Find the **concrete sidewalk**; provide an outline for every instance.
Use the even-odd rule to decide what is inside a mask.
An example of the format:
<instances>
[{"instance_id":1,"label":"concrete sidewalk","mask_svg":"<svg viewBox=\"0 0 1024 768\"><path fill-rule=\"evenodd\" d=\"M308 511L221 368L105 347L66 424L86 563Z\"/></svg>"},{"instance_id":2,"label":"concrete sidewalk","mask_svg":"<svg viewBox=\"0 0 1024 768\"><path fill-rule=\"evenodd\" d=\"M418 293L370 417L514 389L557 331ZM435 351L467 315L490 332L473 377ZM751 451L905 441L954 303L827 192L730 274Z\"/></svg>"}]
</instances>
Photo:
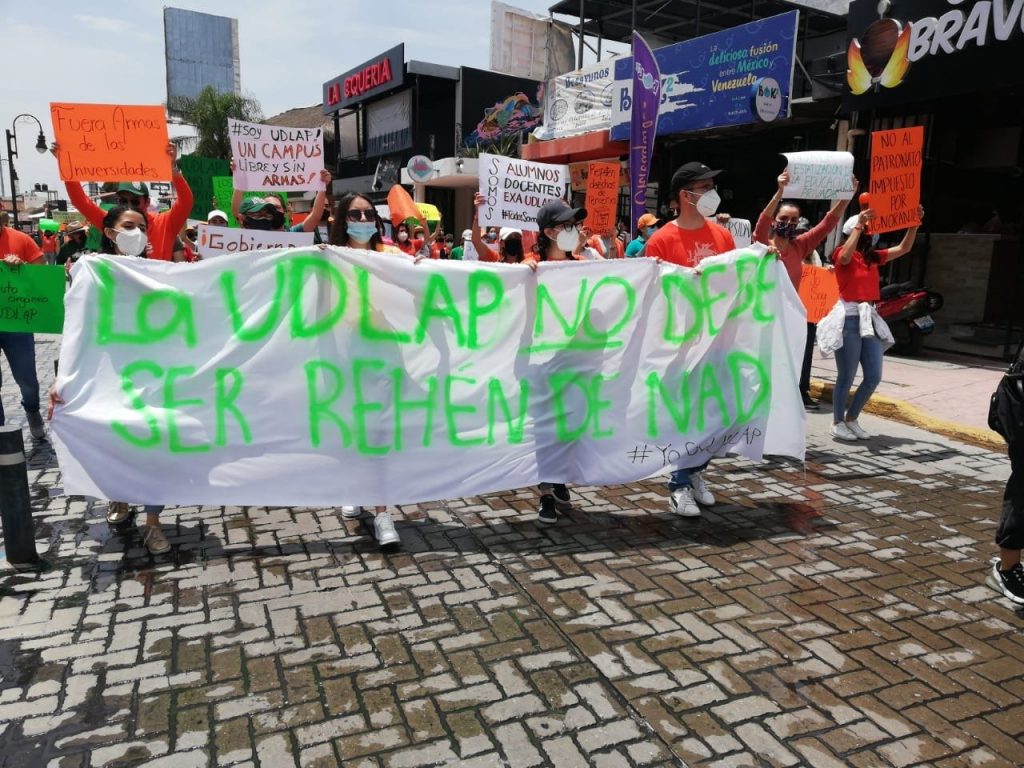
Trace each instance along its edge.
<instances>
[{"instance_id":1,"label":"concrete sidewalk","mask_svg":"<svg viewBox=\"0 0 1024 768\"><path fill-rule=\"evenodd\" d=\"M866 408L868 412L876 414L991 450L1005 452L1005 444L1001 437L987 428L987 417L990 397L1006 369L1006 364L938 352L927 351L921 359L885 355L882 382ZM812 394L828 401L822 404L823 411L828 409L836 376L835 358L823 358L816 348L812 372Z\"/></svg>"}]
</instances>

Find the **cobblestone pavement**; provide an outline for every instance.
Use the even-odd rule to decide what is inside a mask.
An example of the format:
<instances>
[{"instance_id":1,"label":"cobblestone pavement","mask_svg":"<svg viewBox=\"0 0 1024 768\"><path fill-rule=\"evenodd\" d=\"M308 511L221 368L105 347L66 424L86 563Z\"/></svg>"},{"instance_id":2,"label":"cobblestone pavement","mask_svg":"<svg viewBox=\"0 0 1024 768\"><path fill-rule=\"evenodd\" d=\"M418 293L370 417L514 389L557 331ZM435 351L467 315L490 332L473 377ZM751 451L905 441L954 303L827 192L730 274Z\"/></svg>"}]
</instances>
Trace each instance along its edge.
<instances>
[{"instance_id":1,"label":"cobblestone pavement","mask_svg":"<svg viewBox=\"0 0 1024 768\"><path fill-rule=\"evenodd\" d=\"M527 490L403 507L395 513L405 547L395 555L379 553L366 521L345 521L331 509L187 508L168 510L164 523L175 550L151 559L134 532L124 536L108 530L100 502L60 496L60 474L46 444L34 447L30 469L40 550L53 567L41 574L0 573L0 763L4 766L335 766L769 766L1012 766L1024 764L1024 618L984 584L1007 459L868 416L865 426L884 435L868 443L841 445L824 438L828 416L811 417L807 465L720 460L709 473L720 502L696 522L668 515L661 481L575 490L576 509L554 527L538 526ZM6 375L3 394L13 422L22 417ZM53 341L40 343L40 370L52 369Z\"/></svg>"}]
</instances>

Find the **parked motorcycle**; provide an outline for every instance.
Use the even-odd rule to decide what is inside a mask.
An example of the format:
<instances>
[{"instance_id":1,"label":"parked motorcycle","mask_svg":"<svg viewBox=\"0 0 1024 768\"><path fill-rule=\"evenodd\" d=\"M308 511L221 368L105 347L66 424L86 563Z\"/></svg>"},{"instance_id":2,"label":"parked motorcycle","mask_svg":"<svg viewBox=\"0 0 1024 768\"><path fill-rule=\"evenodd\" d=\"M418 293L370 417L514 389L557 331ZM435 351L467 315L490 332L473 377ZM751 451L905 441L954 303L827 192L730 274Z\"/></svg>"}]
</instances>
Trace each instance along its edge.
<instances>
[{"instance_id":1,"label":"parked motorcycle","mask_svg":"<svg viewBox=\"0 0 1024 768\"><path fill-rule=\"evenodd\" d=\"M896 342L896 351L915 356L920 355L925 337L934 330L934 321L930 314L937 311L943 306L943 298L939 293L920 287L915 287L912 282L904 282L881 287L880 299L876 307L879 314L888 324Z\"/></svg>"}]
</instances>

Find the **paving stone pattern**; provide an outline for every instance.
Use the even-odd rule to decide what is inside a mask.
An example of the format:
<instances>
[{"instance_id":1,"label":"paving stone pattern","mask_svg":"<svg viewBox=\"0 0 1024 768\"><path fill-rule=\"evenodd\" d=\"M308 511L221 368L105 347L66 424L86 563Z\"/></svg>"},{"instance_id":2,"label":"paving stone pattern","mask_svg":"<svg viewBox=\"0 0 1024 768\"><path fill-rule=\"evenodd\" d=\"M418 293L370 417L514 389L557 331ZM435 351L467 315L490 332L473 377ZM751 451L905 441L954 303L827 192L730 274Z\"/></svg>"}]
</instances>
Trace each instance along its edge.
<instances>
[{"instance_id":1,"label":"paving stone pattern","mask_svg":"<svg viewBox=\"0 0 1024 768\"><path fill-rule=\"evenodd\" d=\"M332 509L180 507L164 514L173 553L151 559L136 534L110 531L100 502L60 496L60 472L46 443L33 447L29 469L40 547L51 567L38 575L0 572L0 766L263 766L669 766L1015 766L1024 764L1024 619L984 585L1007 459L899 426L868 444L838 445L823 438L825 416L814 418L807 465L719 460L709 473L720 503L695 522L668 515L661 480L608 488L575 488L576 509L554 527L538 526L529 490L402 507L394 513L405 547L392 555L377 550L368 520L345 521ZM13 422L22 418L7 375L2 393ZM52 370L53 340L40 343L40 371Z\"/></svg>"}]
</instances>

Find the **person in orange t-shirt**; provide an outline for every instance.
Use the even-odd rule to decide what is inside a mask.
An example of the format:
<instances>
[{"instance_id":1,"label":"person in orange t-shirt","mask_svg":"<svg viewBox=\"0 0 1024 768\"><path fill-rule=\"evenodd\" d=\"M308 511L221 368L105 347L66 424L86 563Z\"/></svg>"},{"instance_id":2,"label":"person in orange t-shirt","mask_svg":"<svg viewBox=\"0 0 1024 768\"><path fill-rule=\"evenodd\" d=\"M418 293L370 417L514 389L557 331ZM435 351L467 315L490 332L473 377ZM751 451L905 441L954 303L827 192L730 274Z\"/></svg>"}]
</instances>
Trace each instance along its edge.
<instances>
[{"instance_id":1,"label":"person in orange t-shirt","mask_svg":"<svg viewBox=\"0 0 1024 768\"><path fill-rule=\"evenodd\" d=\"M146 217L148 241L152 248L146 258L173 262L177 235L185 225L194 200L190 187L177 166L177 149L173 143L168 143L166 151L172 158L172 180L177 197L169 211L157 214L149 213L150 199L147 184L140 182L122 182L117 189L117 204L127 206L142 213ZM102 230L106 212L90 199L79 182L70 181L65 183L69 199L78 211L97 229ZM56 155L59 150L58 144L53 143L50 150Z\"/></svg>"},{"instance_id":2,"label":"person in orange t-shirt","mask_svg":"<svg viewBox=\"0 0 1024 768\"><path fill-rule=\"evenodd\" d=\"M40 398L35 356L34 335L29 332L0 331L0 349L6 357L13 377L21 392L21 402L24 409L32 438L36 440L44 439L46 434L40 411ZM25 265L44 264L43 253L30 236L8 226L8 213L0 213L0 259L6 266L0 269L0 286L3 282L3 272L12 269L18 269ZM0 402L0 427L6 423L2 402Z\"/></svg>"},{"instance_id":3,"label":"person in orange t-shirt","mask_svg":"<svg viewBox=\"0 0 1024 768\"><path fill-rule=\"evenodd\" d=\"M679 206L678 217L657 230L646 243L645 256L687 267L695 267L703 258L735 250L734 237L725 227L706 219L715 214L720 203L714 180L721 171L716 171L698 162L688 162L677 170L671 181L672 198ZM701 467L678 469L672 472L669 483L671 511L684 517L697 517L701 515L700 505L709 506L715 503L714 495L708 489L702 474L710 462L705 462Z\"/></svg>"}]
</instances>

